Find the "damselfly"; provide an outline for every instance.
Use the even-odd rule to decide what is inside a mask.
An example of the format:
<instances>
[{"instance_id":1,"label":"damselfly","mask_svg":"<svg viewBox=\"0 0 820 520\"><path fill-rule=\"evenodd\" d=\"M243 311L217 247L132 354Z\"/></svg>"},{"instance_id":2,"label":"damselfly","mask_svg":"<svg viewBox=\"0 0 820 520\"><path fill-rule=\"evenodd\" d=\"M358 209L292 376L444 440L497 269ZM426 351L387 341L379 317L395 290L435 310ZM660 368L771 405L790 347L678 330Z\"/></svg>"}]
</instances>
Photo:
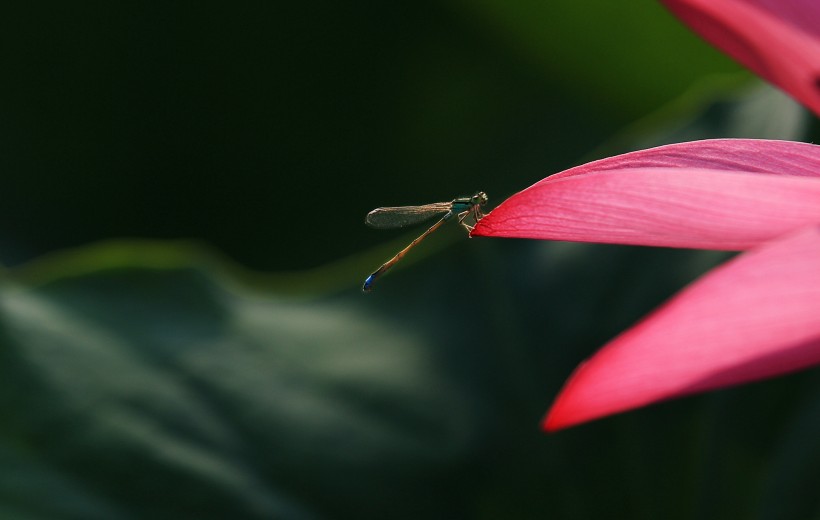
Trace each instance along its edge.
<instances>
[{"instance_id":1,"label":"damselfly","mask_svg":"<svg viewBox=\"0 0 820 520\"><path fill-rule=\"evenodd\" d=\"M450 202L435 203L419 206L387 207L375 209L367 214L365 222L370 226L384 229L402 227L420 223L433 217L441 215L439 220L402 250L367 277L362 287L363 292L369 292L378 278L385 273L404 257L407 253L427 236L453 217L457 217L459 223L469 231L473 228L464 220L471 216L474 224L484 216L480 208L489 200L484 192L478 192L471 197L457 198Z\"/></svg>"}]
</instances>

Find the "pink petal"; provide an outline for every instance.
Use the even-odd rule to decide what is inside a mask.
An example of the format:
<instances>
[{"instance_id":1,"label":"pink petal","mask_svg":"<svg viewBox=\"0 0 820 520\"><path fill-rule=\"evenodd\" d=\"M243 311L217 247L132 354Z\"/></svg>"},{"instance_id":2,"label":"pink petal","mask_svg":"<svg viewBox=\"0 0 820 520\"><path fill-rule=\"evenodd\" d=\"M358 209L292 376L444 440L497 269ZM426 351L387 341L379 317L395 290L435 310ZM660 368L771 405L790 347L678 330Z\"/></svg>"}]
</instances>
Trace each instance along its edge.
<instances>
[{"instance_id":1,"label":"pink petal","mask_svg":"<svg viewBox=\"0 0 820 520\"><path fill-rule=\"evenodd\" d=\"M783 141L729 139L676 144L626 154L583 165L549 177L507 199L479 222L472 233L476 236L509 237L727 250L746 249L807 225L820 222L820 146Z\"/></svg>"},{"instance_id":2,"label":"pink petal","mask_svg":"<svg viewBox=\"0 0 820 520\"><path fill-rule=\"evenodd\" d=\"M816 0L661 0L665 5L699 35L763 78L778 86L820 115L820 3Z\"/></svg>"},{"instance_id":3,"label":"pink petal","mask_svg":"<svg viewBox=\"0 0 820 520\"><path fill-rule=\"evenodd\" d=\"M800 142L757 139L712 139L671 144L627 153L595 161L569 169L547 178L553 180L559 178L607 170L650 167L681 168L693 167L697 168L797 176L820 177L820 146Z\"/></svg>"},{"instance_id":4,"label":"pink petal","mask_svg":"<svg viewBox=\"0 0 820 520\"><path fill-rule=\"evenodd\" d=\"M820 226L814 226L741 255L706 275L631 329L616 338L575 371L558 397L544 422L546 430L556 430L662 400L787 373L820 363Z\"/></svg>"}]
</instances>

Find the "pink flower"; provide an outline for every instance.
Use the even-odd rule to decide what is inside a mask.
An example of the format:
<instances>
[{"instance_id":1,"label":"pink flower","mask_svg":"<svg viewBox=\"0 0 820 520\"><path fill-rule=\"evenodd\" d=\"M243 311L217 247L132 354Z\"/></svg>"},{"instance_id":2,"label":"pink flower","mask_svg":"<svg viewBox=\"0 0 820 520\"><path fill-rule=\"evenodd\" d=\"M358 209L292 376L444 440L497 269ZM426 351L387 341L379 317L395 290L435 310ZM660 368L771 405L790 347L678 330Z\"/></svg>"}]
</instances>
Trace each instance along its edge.
<instances>
[{"instance_id":1,"label":"pink flower","mask_svg":"<svg viewBox=\"0 0 820 520\"><path fill-rule=\"evenodd\" d=\"M707 274L657 310L640 323L613 340L591 359L577 369L557 399L544 422L545 429L554 430L665 399L751 381L793 371L820 363L820 225L814 225L751 250Z\"/></svg>"},{"instance_id":2,"label":"pink flower","mask_svg":"<svg viewBox=\"0 0 820 520\"><path fill-rule=\"evenodd\" d=\"M740 139L719 139L669 145L608 158L579 166L551 176L510 197L479 222L472 235L728 250L747 249L811 223L820 223L820 146L795 142Z\"/></svg>"},{"instance_id":3,"label":"pink flower","mask_svg":"<svg viewBox=\"0 0 820 520\"><path fill-rule=\"evenodd\" d=\"M600 160L553 175L506 200L477 224L474 235L749 251L702 278L636 326L615 339L576 371L552 408L544 426L552 430L665 399L787 372L820 362L820 146L786 141L723 139L669 145Z\"/></svg>"},{"instance_id":4,"label":"pink flower","mask_svg":"<svg viewBox=\"0 0 820 520\"><path fill-rule=\"evenodd\" d=\"M512 237L746 251L700 279L607 345L573 373L543 422L546 429L555 430L663 400L791 372L820 363L820 146L786 141L723 139L676 144L617 156L573 168L547 178L507 199L477 224L473 236ZM820 2L804 0L664 0L667 6L710 41L820 113Z\"/></svg>"},{"instance_id":5,"label":"pink flower","mask_svg":"<svg viewBox=\"0 0 820 520\"><path fill-rule=\"evenodd\" d=\"M666 6L699 35L760 76L789 93L816 113L820 115L820 3L816 0L661 0Z\"/></svg>"}]
</instances>

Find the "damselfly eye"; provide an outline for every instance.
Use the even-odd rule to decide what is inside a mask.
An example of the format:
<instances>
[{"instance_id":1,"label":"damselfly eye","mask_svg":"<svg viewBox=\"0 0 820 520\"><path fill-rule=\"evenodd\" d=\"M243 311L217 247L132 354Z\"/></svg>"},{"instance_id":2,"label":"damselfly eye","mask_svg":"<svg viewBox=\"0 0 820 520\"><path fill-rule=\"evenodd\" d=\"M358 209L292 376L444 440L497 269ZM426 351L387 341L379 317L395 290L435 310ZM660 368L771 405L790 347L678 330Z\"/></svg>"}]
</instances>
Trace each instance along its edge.
<instances>
[{"instance_id":1,"label":"damselfly eye","mask_svg":"<svg viewBox=\"0 0 820 520\"><path fill-rule=\"evenodd\" d=\"M471 202L472 204L483 205L487 203L488 199L487 195L483 192L478 192L472 197Z\"/></svg>"}]
</instances>

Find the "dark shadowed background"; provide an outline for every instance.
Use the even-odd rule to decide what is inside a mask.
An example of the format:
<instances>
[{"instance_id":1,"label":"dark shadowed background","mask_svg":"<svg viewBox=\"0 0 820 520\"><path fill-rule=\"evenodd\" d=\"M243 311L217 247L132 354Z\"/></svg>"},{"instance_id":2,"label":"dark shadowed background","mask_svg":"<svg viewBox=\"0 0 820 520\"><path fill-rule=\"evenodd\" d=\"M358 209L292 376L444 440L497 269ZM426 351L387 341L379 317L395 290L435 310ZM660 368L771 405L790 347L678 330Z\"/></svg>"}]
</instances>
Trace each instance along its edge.
<instances>
[{"instance_id":1,"label":"dark shadowed background","mask_svg":"<svg viewBox=\"0 0 820 520\"><path fill-rule=\"evenodd\" d=\"M0 207L1 258L12 264L60 248L113 237L196 238L210 243L245 265L266 269L303 269L357 252L385 238L362 227L363 215L374 206L432 202L483 189L496 201L556 170L578 161L616 130L678 96L706 73L736 71L737 67L692 36L656 4L613 7L602 1L586 6L452 2L317 2L168 3L40 2L3 7L1 51L4 78L0 92L4 203Z\"/></svg>"}]
</instances>

